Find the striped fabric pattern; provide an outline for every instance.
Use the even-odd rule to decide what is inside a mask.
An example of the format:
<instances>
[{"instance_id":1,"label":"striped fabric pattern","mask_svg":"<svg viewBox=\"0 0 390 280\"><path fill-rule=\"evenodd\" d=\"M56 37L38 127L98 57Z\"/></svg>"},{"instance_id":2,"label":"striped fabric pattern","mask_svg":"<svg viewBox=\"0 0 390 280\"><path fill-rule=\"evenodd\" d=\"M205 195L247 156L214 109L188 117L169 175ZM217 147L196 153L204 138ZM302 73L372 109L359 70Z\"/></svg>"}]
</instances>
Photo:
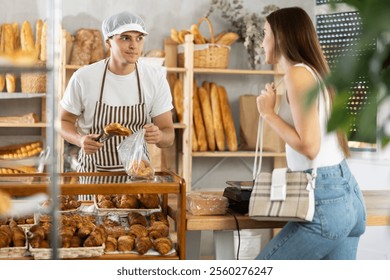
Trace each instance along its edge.
<instances>
[{"instance_id":1,"label":"striped fabric pattern","mask_svg":"<svg viewBox=\"0 0 390 280\"><path fill-rule=\"evenodd\" d=\"M302 172L287 172L286 175L287 188L286 195L286 200L282 201L271 201L270 196L272 180L272 173L262 172L256 178L250 199L249 206L249 215L252 219L259 220L293 221L311 221L314 212L309 213L314 210L314 194L312 190L310 192L308 186L309 180L306 173Z\"/></svg>"}]
</instances>

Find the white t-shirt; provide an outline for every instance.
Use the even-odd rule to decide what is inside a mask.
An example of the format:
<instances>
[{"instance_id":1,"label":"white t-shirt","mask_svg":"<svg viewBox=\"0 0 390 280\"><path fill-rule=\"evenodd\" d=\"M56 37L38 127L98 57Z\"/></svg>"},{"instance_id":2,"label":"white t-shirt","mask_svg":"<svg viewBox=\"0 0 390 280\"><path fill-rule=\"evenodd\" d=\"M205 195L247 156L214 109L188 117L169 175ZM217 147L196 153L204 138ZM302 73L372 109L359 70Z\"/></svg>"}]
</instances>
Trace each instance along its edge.
<instances>
[{"instance_id":1,"label":"white t-shirt","mask_svg":"<svg viewBox=\"0 0 390 280\"><path fill-rule=\"evenodd\" d=\"M78 123L79 133L88 134L92 126L96 102L99 100L102 80L106 61L102 60L93 64L78 69L72 76L68 84L60 104L65 110L75 115L79 116ZM171 92L166 77L166 73L162 67L155 66L139 62L138 69L141 87L149 117L153 118L173 109ZM130 106L140 103L138 89L136 72L126 75L117 75L107 70L103 93L102 102L112 106Z\"/></svg>"},{"instance_id":2,"label":"white t-shirt","mask_svg":"<svg viewBox=\"0 0 390 280\"><path fill-rule=\"evenodd\" d=\"M319 102L319 114L321 137L321 141L320 150L315 160L316 167L321 167L339 164L344 158L343 152L338 142L337 133L333 132L329 133L327 131L327 124L330 114L330 101L328 92L324 86L324 90L319 91L317 102ZM309 160L306 156L298 152L286 143L286 152L287 166L293 171L301 171L309 169L313 167L313 161ZM286 92L282 97L280 108L278 113L281 118L292 126L294 126L291 110L286 98ZM315 78L318 83L318 77L311 68L304 64L296 64L295 67L303 67L309 71Z\"/></svg>"}]
</instances>

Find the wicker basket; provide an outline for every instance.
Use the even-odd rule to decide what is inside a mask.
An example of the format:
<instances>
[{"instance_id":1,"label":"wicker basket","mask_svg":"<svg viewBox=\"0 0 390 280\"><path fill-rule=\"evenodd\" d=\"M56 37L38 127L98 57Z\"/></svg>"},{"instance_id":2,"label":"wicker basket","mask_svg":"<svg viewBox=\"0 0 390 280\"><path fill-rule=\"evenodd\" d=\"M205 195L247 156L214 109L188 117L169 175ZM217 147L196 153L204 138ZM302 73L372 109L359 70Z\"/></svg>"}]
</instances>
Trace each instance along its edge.
<instances>
[{"instance_id":1,"label":"wicker basket","mask_svg":"<svg viewBox=\"0 0 390 280\"><path fill-rule=\"evenodd\" d=\"M21 91L25 93L45 93L46 91L46 74L44 73L38 72L35 72L31 73L22 73L21 76ZM37 68L41 68L45 66L44 64L39 64L38 63Z\"/></svg>"},{"instance_id":2,"label":"wicker basket","mask_svg":"<svg viewBox=\"0 0 390 280\"><path fill-rule=\"evenodd\" d=\"M194 68L227 68L229 63L229 57L230 47L225 45L215 44L214 32L212 24L208 18L203 17L199 20L198 24L198 28L202 22L207 21L210 33L210 44L194 44ZM179 44L178 49L178 63L179 67L184 67L184 46Z\"/></svg>"}]
</instances>

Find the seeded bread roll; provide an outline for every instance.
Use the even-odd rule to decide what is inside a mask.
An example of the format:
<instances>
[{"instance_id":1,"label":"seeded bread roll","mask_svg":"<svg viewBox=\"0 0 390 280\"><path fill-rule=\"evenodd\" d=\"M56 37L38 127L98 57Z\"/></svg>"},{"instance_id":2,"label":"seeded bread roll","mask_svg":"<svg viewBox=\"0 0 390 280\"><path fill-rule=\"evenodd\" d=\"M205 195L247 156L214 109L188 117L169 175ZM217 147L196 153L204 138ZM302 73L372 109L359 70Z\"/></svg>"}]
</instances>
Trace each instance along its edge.
<instances>
[{"instance_id":1,"label":"seeded bread roll","mask_svg":"<svg viewBox=\"0 0 390 280\"><path fill-rule=\"evenodd\" d=\"M225 138L223 124L219 98L217 85L215 83L211 83L211 87L210 95L212 111L215 136L216 141L217 149L221 151L225 150Z\"/></svg>"},{"instance_id":2,"label":"seeded bread roll","mask_svg":"<svg viewBox=\"0 0 390 280\"><path fill-rule=\"evenodd\" d=\"M229 151L237 151L238 149L237 136L234 122L227 95L227 93L224 87L220 86L218 86L218 92L221 111L225 135L228 148Z\"/></svg>"},{"instance_id":3,"label":"seeded bread roll","mask_svg":"<svg viewBox=\"0 0 390 280\"><path fill-rule=\"evenodd\" d=\"M209 150L214 151L215 151L216 146L215 141L215 136L213 120L212 112L209 95L205 88L201 87L199 87L198 93L200 101L202 112L204 122L205 126L206 132L207 141Z\"/></svg>"}]
</instances>

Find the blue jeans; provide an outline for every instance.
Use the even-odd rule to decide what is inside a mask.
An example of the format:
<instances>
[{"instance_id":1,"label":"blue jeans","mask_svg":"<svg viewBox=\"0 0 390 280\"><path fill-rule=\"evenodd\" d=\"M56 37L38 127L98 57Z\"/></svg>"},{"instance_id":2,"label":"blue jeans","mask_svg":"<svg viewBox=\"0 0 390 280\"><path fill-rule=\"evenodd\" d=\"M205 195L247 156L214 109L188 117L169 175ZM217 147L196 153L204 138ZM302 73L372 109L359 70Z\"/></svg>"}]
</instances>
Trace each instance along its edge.
<instances>
[{"instance_id":1,"label":"blue jeans","mask_svg":"<svg viewBox=\"0 0 390 280\"><path fill-rule=\"evenodd\" d=\"M283 228L266 246L255 259L261 260L264 259L285 260L292 259L319 260L323 259L340 260L351 260L356 259L357 248L360 236L364 233L366 224L366 210L362 194L354 177L351 173L345 160L339 164L332 166L318 168L315 191L315 196L316 204L314 218L312 222L288 222Z\"/></svg>"}]
</instances>

